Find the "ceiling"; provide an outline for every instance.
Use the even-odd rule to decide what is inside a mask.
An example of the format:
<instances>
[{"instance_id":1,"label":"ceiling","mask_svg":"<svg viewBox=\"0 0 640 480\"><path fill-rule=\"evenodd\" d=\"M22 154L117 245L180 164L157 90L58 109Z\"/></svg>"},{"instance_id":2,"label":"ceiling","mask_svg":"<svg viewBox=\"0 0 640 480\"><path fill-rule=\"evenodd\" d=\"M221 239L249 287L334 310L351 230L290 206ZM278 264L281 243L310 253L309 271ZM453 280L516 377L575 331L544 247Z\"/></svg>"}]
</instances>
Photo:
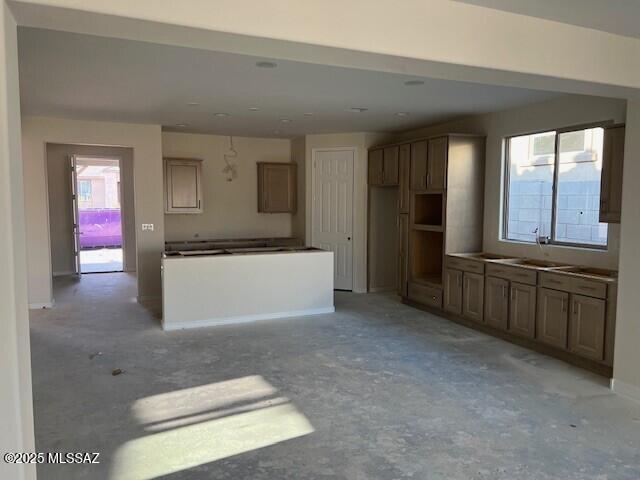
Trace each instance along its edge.
<instances>
[{"instance_id":1,"label":"ceiling","mask_svg":"<svg viewBox=\"0 0 640 480\"><path fill-rule=\"evenodd\" d=\"M278 60L276 68L257 68L256 63L267 59L234 54L30 28L19 28L19 61L22 114L106 121L159 124L166 130L264 137L291 137L304 134L364 131L400 131L469 115L501 110L546 100L560 95L554 93L426 78L421 85L407 86L403 82L417 78L402 75ZM352 112L351 107L367 108L361 112Z\"/></svg>"},{"instance_id":2,"label":"ceiling","mask_svg":"<svg viewBox=\"0 0 640 480\"><path fill-rule=\"evenodd\" d=\"M593 29L630 37L640 38L640 0L634 0L455 0L460 2L530 16Z\"/></svg>"}]
</instances>

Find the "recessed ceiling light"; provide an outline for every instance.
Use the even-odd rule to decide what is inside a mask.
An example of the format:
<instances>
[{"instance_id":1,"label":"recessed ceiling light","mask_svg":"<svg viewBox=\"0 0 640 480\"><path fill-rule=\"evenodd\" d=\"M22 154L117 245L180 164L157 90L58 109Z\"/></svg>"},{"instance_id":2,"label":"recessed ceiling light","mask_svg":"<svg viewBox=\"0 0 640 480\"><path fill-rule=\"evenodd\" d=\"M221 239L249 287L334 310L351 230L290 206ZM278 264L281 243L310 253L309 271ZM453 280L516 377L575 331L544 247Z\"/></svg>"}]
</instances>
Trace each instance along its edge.
<instances>
[{"instance_id":1,"label":"recessed ceiling light","mask_svg":"<svg viewBox=\"0 0 640 480\"><path fill-rule=\"evenodd\" d=\"M307 112L303 113L303 115L308 117L313 116L313 112Z\"/></svg>"},{"instance_id":2,"label":"recessed ceiling light","mask_svg":"<svg viewBox=\"0 0 640 480\"><path fill-rule=\"evenodd\" d=\"M231 116L228 113L220 112L213 114L217 117L226 117Z\"/></svg>"},{"instance_id":3,"label":"recessed ceiling light","mask_svg":"<svg viewBox=\"0 0 640 480\"><path fill-rule=\"evenodd\" d=\"M396 115L401 117L408 116L408 112L397 112Z\"/></svg>"},{"instance_id":4,"label":"recessed ceiling light","mask_svg":"<svg viewBox=\"0 0 640 480\"><path fill-rule=\"evenodd\" d=\"M348 110L348 111L356 113L362 113L368 110L368 108L364 107L350 107Z\"/></svg>"},{"instance_id":5,"label":"recessed ceiling light","mask_svg":"<svg viewBox=\"0 0 640 480\"><path fill-rule=\"evenodd\" d=\"M199 106L200 104L197 102L189 102L187 105L191 107Z\"/></svg>"},{"instance_id":6,"label":"recessed ceiling light","mask_svg":"<svg viewBox=\"0 0 640 480\"><path fill-rule=\"evenodd\" d=\"M425 82L423 80L419 80L415 79L413 80L409 80L404 82L404 85L409 86L415 86L424 85Z\"/></svg>"},{"instance_id":7,"label":"recessed ceiling light","mask_svg":"<svg viewBox=\"0 0 640 480\"><path fill-rule=\"evenodd\" d=\"M249 107L248 110L253 111L258 111L261 109L258 107Z\"/></svg>"},{"instance_id":8,"label":"recessed ceiling light","mask_svg":"<svg viewBox=\"0 0 640 480\"><path fill-rule=\"evenodd\" d=\"M290 123L291 121L291 120L287 118L283 118L279 121L282 123Z\"/></svg>"},{"instance_id":9,"label":"recessed ceiling light","mask_svg":"<svg viewBox=\"0 0 640 480\"><path fill-rule=\"evenodd\" d=\"M277 67L277 64L275 62L267 61L258 61L260 62L256 62L256 66L260 68L273 68Z\"/></svg>"},{"instance_id":10,"label":"recessed ceiling light","mask_svg":"<svg viewBox=\"0 0 640 480\"><path fill-rule=\"evenodd\" d=\"M184 128L184 127L188 127L189 125L185 123L179 123L174 125L177 127Z\"/></svg>"}]
</instances>

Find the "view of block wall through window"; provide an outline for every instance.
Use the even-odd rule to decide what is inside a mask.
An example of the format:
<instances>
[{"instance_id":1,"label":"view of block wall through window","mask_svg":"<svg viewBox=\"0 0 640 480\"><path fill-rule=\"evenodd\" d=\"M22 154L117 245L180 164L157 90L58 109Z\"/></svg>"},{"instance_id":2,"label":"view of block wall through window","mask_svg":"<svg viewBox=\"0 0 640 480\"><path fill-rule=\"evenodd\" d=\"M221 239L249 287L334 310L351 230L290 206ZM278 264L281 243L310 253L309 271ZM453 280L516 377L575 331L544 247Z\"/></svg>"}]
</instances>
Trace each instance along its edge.
<instances>
[{"instance_id":1,"label":"view of block wall through window","mask_svg":"<svg viewBox=\"0 0 640 480\"><path fill-rule=\"evenodd\" d=\"M535 242L537 236L549 237L552 242L601 246L607 246L607 223L599 223L600 182L602 167L603 128L593 128L559 133L553 131L517 137L508 138L508 157L509 165L506 239ZM551 226L554 208L556 223L553 239ZM554 175L557 168L556 196L554 201ZM558 155L556 155L556 139L558 146Z\"/></svg>"}]
</instances>

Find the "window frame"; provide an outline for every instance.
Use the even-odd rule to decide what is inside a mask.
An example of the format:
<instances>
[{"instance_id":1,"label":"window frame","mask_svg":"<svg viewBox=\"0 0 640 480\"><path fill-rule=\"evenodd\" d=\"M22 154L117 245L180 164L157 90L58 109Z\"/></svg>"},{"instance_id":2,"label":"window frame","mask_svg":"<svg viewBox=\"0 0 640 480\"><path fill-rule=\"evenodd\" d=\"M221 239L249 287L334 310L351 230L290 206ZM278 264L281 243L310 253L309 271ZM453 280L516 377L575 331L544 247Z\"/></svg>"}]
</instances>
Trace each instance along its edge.
<instances>
[{"instance_id":1,"label":"window frame","mask_svg":"<svg viewBox=\"0 0 640 480\"><path fill-rule=\"evenodd\" d=\"M568 242L564 242L555 240L556 229L558 184L560 156L558 151L560 135L571 132L596 128L604 128L615 123L612 119L605 121L583 124L559 128L550 128L534 131L527 133L519 133L510 135L503 138L503 148L504 176L502 184L503 198L503 205L502 220L503 224L501 240L504 241L534 245L539 244L582 249L607 251L609 248L609 229L607 226L607 242L605 245ZM539 134L555 132L554 160L553 165L554 167L552 189L551 228L550 235L546 243L539 243L537 240L532 242L509 238L508 224L511 164L510 153L510 142L512 138Z\"/></svg>"}]
</instances>

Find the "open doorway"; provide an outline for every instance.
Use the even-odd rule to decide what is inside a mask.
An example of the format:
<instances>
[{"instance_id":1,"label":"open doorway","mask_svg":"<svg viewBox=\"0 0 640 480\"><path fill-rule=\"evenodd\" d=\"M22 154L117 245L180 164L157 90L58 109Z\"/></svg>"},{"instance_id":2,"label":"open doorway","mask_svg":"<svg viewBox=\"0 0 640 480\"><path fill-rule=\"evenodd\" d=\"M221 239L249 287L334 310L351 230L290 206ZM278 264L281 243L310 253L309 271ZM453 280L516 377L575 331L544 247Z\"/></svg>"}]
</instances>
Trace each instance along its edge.
<instances>
[{"instance_id":1,"label":"open doorway","mask_svg":"<svg viewBox=\"0 0 640 480\"><path fill-rule=\"evenodd\" d=\"M72 204L74 223L74 255L76 259L76 273L102 273L123 271L123 249L124 245L123 226L123 211L121 207L121 176L120 159L72 155L70 158L71 166Z\"/></svg>"}]
</instances>

